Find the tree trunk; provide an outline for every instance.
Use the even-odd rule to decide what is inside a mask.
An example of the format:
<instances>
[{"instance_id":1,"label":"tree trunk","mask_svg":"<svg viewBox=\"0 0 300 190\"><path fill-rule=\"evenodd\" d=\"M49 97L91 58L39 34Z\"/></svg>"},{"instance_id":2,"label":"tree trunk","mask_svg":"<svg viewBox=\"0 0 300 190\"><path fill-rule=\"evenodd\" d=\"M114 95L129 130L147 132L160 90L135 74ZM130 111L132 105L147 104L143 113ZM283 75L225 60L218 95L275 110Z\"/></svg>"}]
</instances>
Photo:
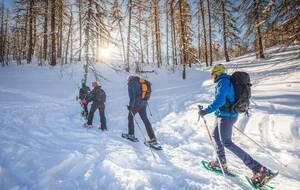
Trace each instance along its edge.
<instances>
[{"instance_id":1,"label":"tree trunk","mask_svg":"<svg viewBox=\"0 0 300 190\"><path fill-rule=\"evenodd\" d=\"M84 65L84 83L86 84L88 72L88 67L90 63L89 58L89 53L90 37L91 20L92 16L92 0L89 0L88 9L87 20L85 32L85 52L86 50L85 55L86 61Z\"/></svg>"},{"instance_id":2,"label":"tree trunk","mask_svg":"<svg viewBox=\"0 0 300 190\"><path fill-rule=\"evenodd\" d=\"M174 0L171 0L170 3L170 8L171 22L171 26L172 42L172 55L173 65L177 65L177 47L176 43L175 26L174 14L174 10L173 3L174 5Z\"/></svg>"},{"instance_id":3,"label":"tree trunk","mask_svg":"<svg viewBox=\"0 0 300 190\"><path fill-rule=\"evenodd\" d=\"M185 33L183 21L182 6L182 0L180 0L178 1L179 5L178 3L179 6L180 20L181 38L181 60L184 61L180 63L184 66L183 67L182 78L185 79L186 79L186 66L187 58L186 54L187 56L186 48Z\"/></svg>"},{"instance_id":4,"label":"tree trunk","mask_svg":"<svg viewBox=\"0 0 300 190\"><path fill-rule=\"evenodd\" d=\"M151 31L152 43L151 42L152 50L152 62L154 65L155 61L155 36L153 27L151 27Z\"/></svg>"},{"instance_id":5,"label":"tree trunk","mask_svg":"<svg viewBox=\"0 0 300 190\"><path fill-rule=\"evenodd\" d=\"M146 46L145 44L146 48L146 53L147 59L147 63L149 66L149 42L148 27L148 21L146 22L145 31L145 40Z\"/></svg>"},{"instance_id":6,"label":"tree trunk","mask_svg":"<svg viewBox=\"0 0 300 190\"><path fill-rule=\"evenodd\" d=\"M5 33L4 42L5 42L4 44L5 54L4 52L5 58L5 62L8 67L9 59L10 52L9 41L8 29L9 15L9 11L7 8L6 19Z\"/></svg>"},{"instance_id":7,"label":"tree trunk","mask_svg":"<svg viewBox=\"0 0 300 190\"><path fill-rule=\"evenodd\" d=\"M227 29L226 23L226 19L225 6L225 2L226 4L225 0L222 0L221 3L222 13L223 29L223 36L224 50L224 54L226 62L227 62L231 61L229 59L227 47L227 32L226 27Z\"/></svg>"},{"instance_id":8,"label":"tree trunk","mask_svg":"<svg viewBox=\"0 0 300 190\"><path fill-rule=\"evenodd\" d=\"M154 18L155 24L155 39L157 58L157 63L158 69L161 65L161 52L160 35L159 16L159 12L158 8L159 4L158 0L155 0L154 3L154 16L155 20Z\"/></svg>"},{"instance_id":9,"label":"tree trunk","mask_svg":"<svg viewBox=\"0 0 300 190\"><path fill-rule=\"evenodd\" d=\"M51 61L50 65L55 66L56 64L56 34L55 36L56 29L55 31L56 27L56 21L55 23L56 16L55 12L56 6L55 7L56 1L57 0L52 0L51 9Z\"/></svg>"},{"instance_id":10,"label":"tree trunk","mask_svg":"<svg viewBox=\"0 0 300 190\"><path fill-rule=\"evenodd\" d=\"M132 0L128 0L128 14L129 12L128 21L128 29L127 44L127 61L126 59L127 65L126 70L128 73L130 69L129 65L130 47L130 43L131 27L131 23L132 7Z\"/></svg>"},{"instance_id":11,"label":"tree trunk","mask_svg":"<svg viewBox=\"0 0 300 190\"><path fill-rule=\"evenodd\" d=\"M198 40L198 58L200 64L201 62L201 32L200 30L201 26L200 28L201 24L201 10L200 12L201 8L200 1L198 3L198 10L197 14L198 18L197 16L198 20L198 36L197 34Z\"/></svg>"},{"instance_id":12,"label":"tree trunk","mask_svg":"<svg viewBox=\"0 0 300 190\"><path fill-rule=\"evenodd\" d=\"M141 0L139 0L138 3L138 8L137 6L138 12L138 27L139 39L140 49L141 63L144 63L143 49L142 44L142 36L141 27L142 17L142 13Z\"/></svg>"},{"instance_id":13,"label":"tree trunk","mask_svg":"<svg viewBox=\"0 0 300 190\"><path fill-rule=\"evenodd\" d=\"M58 45L58 49L57 56L58 58L62 58L62 50L63 34L63 19L64 21L63 16L64 18L63 13L63 0L59 0L59 26L58 30L59 29ZM62 60L61 63L63 63Z\"/></svg>"},{"instance_id":14,"label":"tree trunk","mask_svg":"<svg viewBox=\"0 0 300 190\"><path fill-rule=\"evenodd\" d=\"M209 63L211 67L212 65L212 58L213 60L212 55L212 42L211 29L212 25L211 27L211 15L210 4L209 0L207 0L208 17L209 25L209 56L210 58Z\"/></svg>"},{"instance_id":15,"label":"tree trunk","mask_svg":"<svg viewBox=\"0 0 300 190\"><path fill-rule=\"evenodd\" d=\"M33 31L34 17L33 12L34 0L30 0L29 11L29 37L28 41L29 39L29 44L27 56L27 64L30 64L32 60L33 48L34 43L33 42Z\"/></svg>"},{"instance_id":16,"label":"tree trunk","mask_svg":"<svg viewBox=\"0 0 300 190\"><path fill-rule=\"evenodd\" d=\"M122 53L123 57L122 55L124 63L126 60L125 56L126 52L125 54L126 50L125 52L125 46L123 34L122 30L121 23L119 20L118 23L120 35L122 46Z\"/></svg>"},{"instance_id":17,"label":"tree trunk","mask_svg":"<svg viewBox=\"0 0 300 190\"><path fill-rule=\"evenodd\" d=\"M168 0L166 0L166 57L167 65L169 65L169 13L168 4Z\"/></svg>"},{"instance_id":18,"label":"tree trunk","mask_svg":"<svg viewBox=\"0 0 300 190\"><path fill-rule=\"evenodd\" d=\"M2 2L1 9L1 24L0 39L0 61L2 64L3 67L4 65L4 2Z\"/></svg>"},{"instance_id":19,"label":"tree trunk","mask_svg":"<svg viewBox=\"0 0 300 190\"><path fill-rule=\"evenodd\" d=\"M44 30L43 41L44 39L43 43L44 41L43 46L43 58L45 62L47 60L47 56L48 40L48 7L49 3L48 0L45 0L45 8L44 23Z\"/></svg>"},{"instance_id":20,"label":"tree trunk","mask_svg":"<svg viewBox=\"0 0 300 190\"><path fill-rule=\"evenodd\" d=\"M71 6L70 14L71 14L70 16L69 27L67 40L66 44L65 55L65 60L64 64L67 64L68 56L68 52L69 48L70 38L72 30L72 23L73 19L72 8Z\"/></svg>"},{"instance_id":21,"label":"tree trunk","mask_svg":"<svg viewBox=\"0 0 300 190\"><path fill-rule=\"evenodd\" d=\"M205 14L203 6L203 1L201 0L199 0L200 5L200 9L202 20L202 24L203 32L205 49L205 60L207 68L209 66L208 63L208 59L207 44L206 33L205 22L205 18L204 16Z\"/></svg>"},{"instance_id":22,"label":"tree trunk","mask_svg":"<svg viewBox=\"0 0 300 190\"><path fill-rule=\"evenodd\" d=\"M260 28L260 24L258 23L260 23L259 12L260 1L258 0L254 0L254 9L255 23L256 27L255 25L256 31L256 39L258 44L259 52L258 51L259 58L265 58L263 50L262 39Z\"/></svg>"},{"instance_id":23,"label":"tree trunk","mask_svg":"<svg viewBox=\"0 0 300 190\"><path fill-rule=\"evenodd\" d=\"M79 18L79 54L78 61L81 61L81 57L82 43L82 16L81 18L82 12L82 0L78 0L79 13L78 18L79 16L78 20Z\"/></svg>"}]
</instances>

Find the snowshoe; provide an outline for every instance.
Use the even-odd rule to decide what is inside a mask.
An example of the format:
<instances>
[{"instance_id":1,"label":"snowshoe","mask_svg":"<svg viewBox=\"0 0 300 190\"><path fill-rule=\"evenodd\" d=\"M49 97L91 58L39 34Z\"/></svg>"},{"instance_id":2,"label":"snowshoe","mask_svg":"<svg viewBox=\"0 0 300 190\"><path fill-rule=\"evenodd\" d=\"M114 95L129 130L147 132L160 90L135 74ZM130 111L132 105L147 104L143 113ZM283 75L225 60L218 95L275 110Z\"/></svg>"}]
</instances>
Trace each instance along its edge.
<instances>
[{"instance_id":1,"label":"snowshoe","mask_svg":"<svg viewBox=\"0 0 300 190\"><path fill-rule=\"evenodd\" d=\"M144 143L145 145L151 148L153 148L157 150L162 150L162 146L158 143L156 139L152 139L148 141L145 141Z\"/></svg>"},{"instance_id":2,"label":"snowshoe","mask_svg":"<svg viewBox=\"0 0 300 190\"><path fill-rule=\"evenodd\" d=\"M122 136L124 138L134 142L138 142L139 141L138 138L137 138L133 135L122 133L121 137Z\"/></svg>"},{"instance_id":3,"label":"snowshoe","mask_svg":"<svg viewBox=\"0 0 300 190\"><path fill-rule=\"evenodd\" d=\"M107 131L108 129L106 127L102 127L101 125L97 128L103 131Z\"/></svg>"},{"instance_id":4,"label":"snowshoe","mask_svg":"<svg viewBox=\"0 0 300 190\"><path fill-rule=\"evenodd\" d=\"M259 171L255 173L254 174L251 179L249 178L247 178L248 182L252 185L257 188L262 187L271 180L278 175L279 172L278 171L274 172L269 169L268 169L265 167L261 167Z\"/></svg>"},{"instance_id":5,"label":"snowshoe","mask_svg":"<svg viewBox=\"0 0 300 190\"><path fill-rule=\"evenodd\" d=\"M209 171L211 171L215 173L223 175L223 173L219 164L218 161L212 161L208 162L204 160L202 160L201 163L204 168ZM228 170L228 168L226 164L222 164L224 171L225 175L228 176L232 177L236 177L236 174L235 174Z\"/></svg>"},{"instance_id":6,"label":"snowshoe","mask_svg":"<svg viewBox=\"0 0 300 190\"><path fill-rule=\"evenodd\" d=\"M226 163L222 163L220 166L220 164L217 159L216 161L212 161L208 162L208 167L210 167L210 168L222 171L223 168L224 172L227 172L228 170L227 164Z\"/></svg>"}]
</instances>

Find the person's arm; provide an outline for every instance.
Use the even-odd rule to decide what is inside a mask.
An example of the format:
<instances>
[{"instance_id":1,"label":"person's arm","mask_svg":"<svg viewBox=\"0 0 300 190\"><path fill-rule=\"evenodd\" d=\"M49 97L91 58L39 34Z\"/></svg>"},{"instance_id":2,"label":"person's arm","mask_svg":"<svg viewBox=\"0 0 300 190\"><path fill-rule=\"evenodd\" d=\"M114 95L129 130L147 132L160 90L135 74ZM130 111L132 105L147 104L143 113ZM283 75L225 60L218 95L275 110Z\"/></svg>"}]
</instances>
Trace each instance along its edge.
<instances>
[{"instance_id":1,"label":"person's arm","mask_svg":"<svg viewBox=\"0 0 300 190\"><path fill-rule=\"evenodd\" d=\"M226 103L226 82L228 81L224 80L222 80L217 83L216 91L214 100L206 109L202 110L207 113L211 113L214 112Z\"/></svg>"},{"instance_id":2,"label":"person's arm","mask_svg":"<svg viewBox=\"0 0 300 190\"><path fill-rule=\"evenodd\" d=\"M136 82L134 81L130 81L128 85L128 90L130 102L129 100L129 106L132 106L133 107L135 102L136 96Z\"/></svg>"},{"instance_id":3,"label":"person's arm","mask_svg":"<svg viewBox=\"0 0 300 190\"><path fill-rule=\"evenodd\" d=\"M86 99L87 103L88 103L92 101L93 101L94 97L94 95L95 91L93 90L87 95Z\"/></svg>"},{"instance_id":4,"label":"person's arm","mask_svg":"<svg viewBox=\"0 0 300 190\"><path fill-rule=\"evenodd\" d=\"M81 87L79 91L79 96L78 96L80 100L83 99L84 99L83 96L83 91L82 93L83 89Z\"/></svg>"}]
</instances>

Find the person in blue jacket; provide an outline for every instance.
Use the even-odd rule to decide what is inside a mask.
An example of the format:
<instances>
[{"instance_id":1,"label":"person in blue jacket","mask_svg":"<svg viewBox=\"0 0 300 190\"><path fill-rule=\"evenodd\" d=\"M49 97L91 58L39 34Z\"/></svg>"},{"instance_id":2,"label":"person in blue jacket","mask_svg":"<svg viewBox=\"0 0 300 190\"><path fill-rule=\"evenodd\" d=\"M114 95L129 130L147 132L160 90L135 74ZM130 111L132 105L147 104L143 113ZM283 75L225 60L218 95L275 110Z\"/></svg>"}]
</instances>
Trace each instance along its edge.
<instances>
[{"instance_id":1,"label":"person in blue jacket","mask_svg":"<svg viewBox=\"0 0 300 190\"><path fill-rule=\"evenodd\" d=\"M202 116L214 112L216 116L216 122L215 127L213 131L213 137L216 143L217 147L217 155L221 163L221 165L217 159L208 163L211 168L221 169L221 166L226 173L227 169L226 160L224 146L228 149L241 159L245 165L253 171L253 175L252 180L256 181L260 181L267 176L273 175L272 171L263 166L255 160L247 153L238 146L232 142L232 132L233 126L237 119L238 113L230 108L234 102L235 98L235 92L232 84L230 80L230 76L225 73L225 68L223 64L219 64L214 66L211 72L211 78L215 84L215 97L213 101L207 108L199 110L199 115Z\"/></svg>"},{"instance_id":2,"label":"person in blue jacket","mask_svg":"<svg viewBox=\"0 0 300 190\"><path fill-rule=\"evenodd\" d=\"M141 85L139 81L141 78L137 76L129 76L128 79L128 85L129 103L128 107L127 107L129 111L128 118L128 134L125 136L129 139L134 140L136 139L134 133L134 122L133 120L136 113L140 113L139 114L145 126L148 135L150 140L149 139L148 143L153 145L157 144L156 136L155 135L151 124L147 116L146 108L147 108L148 101L141 98L140 99L141 91Z\"/></svg>"}]
</instances>

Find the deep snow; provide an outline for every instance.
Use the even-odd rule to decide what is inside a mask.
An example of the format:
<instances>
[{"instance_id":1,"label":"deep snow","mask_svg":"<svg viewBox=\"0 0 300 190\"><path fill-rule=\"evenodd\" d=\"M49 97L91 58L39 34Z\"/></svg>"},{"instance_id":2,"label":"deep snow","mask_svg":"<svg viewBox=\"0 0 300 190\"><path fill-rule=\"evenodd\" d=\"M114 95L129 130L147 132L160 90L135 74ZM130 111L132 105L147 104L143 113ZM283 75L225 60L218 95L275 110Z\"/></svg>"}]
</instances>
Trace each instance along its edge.
<instances>
[{"instance_id":1,"label":"deep snow","mask_svg":"<svg viewBox=\"0 0 300 190\"><path fill-rule=\"evenodd\" d=\"M173 73L165 69L159 70L154 74L147 74L147 78L152 82L153 92L149 105L153 116L149 116L159 140L163 145L164 151L152 151L157 159L154 159L150 150L141 143L135 143L124 140L120 136L122 132L127 132L127 106L128 102L126 74L112 70L109 66L100 64L96 67L108 80L103 80L102 85L107 94L106 113L109 132L98 131L99 117L97 111L94 120L94 128L88 130L81 127L84 121L80 115L81 108L76 99L82 75L82 64L75 64L53 68L47 66L25 65L20 66L12 65L0 69L0 189L138 189L249 189L249 187L236 180L226 180L222 177L205 171L200 165L201 159L213 159L213 150L202 121L197 122L197 104L208 105L214 93L213 83L209 79L208 69L195 66L187 71L188 80L182 81L180 71ZM227 65L229 74L236 70L248 71L251 75L253 86L252 110L250 118L242 117L236 125L270 152L272 156L287 164L288 168L283 167L248 139L235 131L234 141L265 165L281 173L270 183L279 189L300 190L300 134L299 130L300 114L300 46L285 48L273 48L268 50L266 59L256 60L252 54L237 58ZM239 173L251 175L250 171L231 153L227 151L228 163L230 168ZM211 130L215 119L212 114L206 117ZM143 142L143 137L136 125L136 135ZM144 135L145 130L139 117L136 117L143 130ZM89 84L94 78L90 73Z\"/></svg>"}]
</instances>

